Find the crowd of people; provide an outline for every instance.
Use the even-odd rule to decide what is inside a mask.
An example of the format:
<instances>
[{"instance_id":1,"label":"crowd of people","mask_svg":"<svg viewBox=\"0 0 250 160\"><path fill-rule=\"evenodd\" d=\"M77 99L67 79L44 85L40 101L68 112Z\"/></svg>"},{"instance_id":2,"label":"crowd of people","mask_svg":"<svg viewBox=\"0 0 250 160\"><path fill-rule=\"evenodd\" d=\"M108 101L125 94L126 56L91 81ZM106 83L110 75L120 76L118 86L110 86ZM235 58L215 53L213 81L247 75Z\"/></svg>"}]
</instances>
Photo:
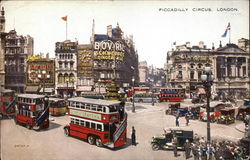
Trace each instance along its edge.
<instances>
[{"instance_id":1,"label":"crowd of people","mask_svg":"<svg viewBox=\"0 0 250 160\"><path fill-rule=\"evenodd\" d=\"M186 141L184 145L185 153L185 158L188 159L192 156L194 160L244 160L250 158L249 155L249 151L248 151L243 147L239 144L229 141L213 141L209 143L205 141L204 137L198 138L198 137L196 134L193 142Z\"/></svg>"}]
</instances>

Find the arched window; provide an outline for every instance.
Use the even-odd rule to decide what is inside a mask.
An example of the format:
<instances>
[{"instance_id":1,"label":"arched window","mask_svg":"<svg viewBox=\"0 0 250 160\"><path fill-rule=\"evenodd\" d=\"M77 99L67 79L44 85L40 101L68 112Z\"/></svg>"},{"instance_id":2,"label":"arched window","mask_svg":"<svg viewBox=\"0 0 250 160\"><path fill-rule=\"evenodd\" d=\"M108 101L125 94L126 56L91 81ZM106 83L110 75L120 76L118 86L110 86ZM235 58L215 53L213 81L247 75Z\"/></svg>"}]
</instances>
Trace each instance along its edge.
<instances>
[{"instance_id":1,"label":"arched window","mask_svg":"<svg viewBox=\"0 0 250 160\"><path fill-rule=\"evenodd\" d=\"M69 76L66 72L64 75L64 83L69 82Z\"/></svg>"},{"instance_id":2,"label":"arched window","mask_svg":"<svg viewBox=\"0 0 250 160\"><path fill-rule=\"evenodd\" d=\"M71 73L69 77L69 82L73 82L72 83L75 81L75 77L73 73Z\"/></svg>"},{"instance_id":3,"label":"arched window","mask_svg":"<svg viewBox=\"0 0 250 160\"><path fill-rule=\"evenodd\" d=\"M60 73L58 76L58 83L64 83L64 78L62 74Z\"/></svg>"}]
</instances>

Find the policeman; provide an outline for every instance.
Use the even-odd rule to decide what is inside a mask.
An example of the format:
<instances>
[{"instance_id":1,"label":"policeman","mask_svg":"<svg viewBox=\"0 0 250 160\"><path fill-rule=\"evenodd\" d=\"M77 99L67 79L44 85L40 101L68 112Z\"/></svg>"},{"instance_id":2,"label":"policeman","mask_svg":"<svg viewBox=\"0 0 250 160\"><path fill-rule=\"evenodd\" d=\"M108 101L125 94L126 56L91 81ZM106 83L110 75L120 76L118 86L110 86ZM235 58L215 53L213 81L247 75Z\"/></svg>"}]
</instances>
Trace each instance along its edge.
<instances>
[{"instance_id":1,"label":"policeman","mask_svg":"<svg viewBox=\"0 0 250 160\"><path fill-rule=\"evenodd\" d=\"M136 133L134 132L136 132L134 128L134 126L132 126L132 130L131 135L132 145L135 145L136 147Z\"/></svg>"}]
</instances>

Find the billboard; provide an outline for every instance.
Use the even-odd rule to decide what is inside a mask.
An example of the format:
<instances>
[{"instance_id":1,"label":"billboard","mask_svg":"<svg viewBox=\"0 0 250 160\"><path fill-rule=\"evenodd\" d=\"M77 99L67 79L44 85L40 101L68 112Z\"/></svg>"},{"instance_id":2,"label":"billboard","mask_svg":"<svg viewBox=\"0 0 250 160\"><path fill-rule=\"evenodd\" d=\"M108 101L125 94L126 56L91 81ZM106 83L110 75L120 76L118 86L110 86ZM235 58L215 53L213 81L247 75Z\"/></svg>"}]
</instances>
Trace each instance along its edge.
<instances>
[{"instance_id":1,"label":"billboard","mask_svg":"<svg viewBox=\"0 0 250 160\"><path fill-rule=\"evenodd\" d=\"M37 58L32 57L27 60L26 77L26 85L33 86L41 85L45 84L46 86L50 86L54 85L55 73L55 67L54 60L47 59Z\"/></svg>"},{"instance_id":2,"label":"billboard","mask_svg":"<svg viewBox=\"0 0 250 160\"><path fill-rule=\"evenodd\" d=\"M84 49L82 50L78 49L78 68L77 70L79 75L85 75L85 76L89 75L89 76L93 74L93 51L91 50L86 49L85 51Z\"/></svg>"}]
</instances>

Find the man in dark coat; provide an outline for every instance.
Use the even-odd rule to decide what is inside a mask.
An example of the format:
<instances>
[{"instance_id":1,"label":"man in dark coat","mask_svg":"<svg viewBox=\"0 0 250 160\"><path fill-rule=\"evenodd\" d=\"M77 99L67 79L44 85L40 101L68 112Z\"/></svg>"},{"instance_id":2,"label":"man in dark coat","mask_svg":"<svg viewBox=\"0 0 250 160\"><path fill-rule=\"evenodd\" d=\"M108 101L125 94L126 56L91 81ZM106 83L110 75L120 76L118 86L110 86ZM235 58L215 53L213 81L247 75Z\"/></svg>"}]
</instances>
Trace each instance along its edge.
<instances>
[{"instance_id":1,"label":"man in dark coat","mask_svg":"<svg viewBox=\"0 0 250 160\"><path fill-rule=\"evenodd\" d=\"M136 132L134 128L134 126L132 126L132 130L131 135L132 145L135 145L136 147Z\"/></svg>"},{"instance_id":2,"label":"man in dark coat","mask_svg":"<svg viewBox=\"0 0 250 160\"><path fill-rule=\"evenodd\" d=\"M191 145L188 139L187 139L184 145L185 155L186 159L190 158L191 146Z\"/></svg>"}]
</instances>

